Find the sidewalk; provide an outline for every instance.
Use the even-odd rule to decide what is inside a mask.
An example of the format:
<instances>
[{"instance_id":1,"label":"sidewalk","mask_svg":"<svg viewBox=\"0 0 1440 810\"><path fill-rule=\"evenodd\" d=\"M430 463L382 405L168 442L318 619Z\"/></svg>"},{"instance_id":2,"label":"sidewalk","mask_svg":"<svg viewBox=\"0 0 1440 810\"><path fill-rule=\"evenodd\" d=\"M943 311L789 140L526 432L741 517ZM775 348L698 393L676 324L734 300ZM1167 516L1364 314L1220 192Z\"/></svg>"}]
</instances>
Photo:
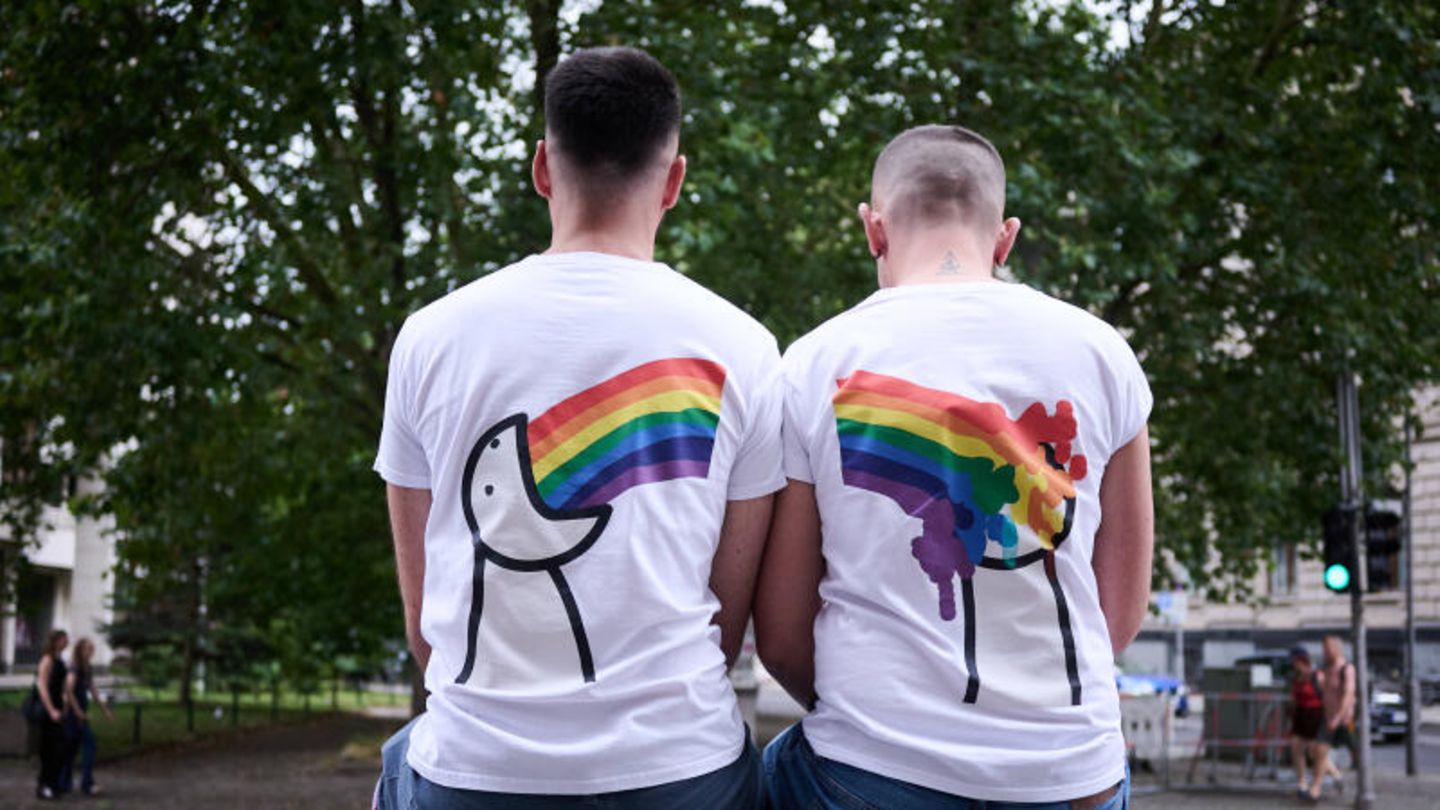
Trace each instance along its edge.
<instances>
[{"instance_id":1,"label":"sidewalk","mask_svg":"<svg viewBox=\"0 0 1440 810\"><path fill-rule=\"evenodd\" d=\"M1294 794L1293 772L1281 769L1279 782L1268 778L1268 772L1252 781L1246 780L1242 768L1234 762L1220 765L1215 785L1208 781L1209 772L1203 764L1196 772L1194 784L1185 783L1200 732L1199 711L1193 711L1190 718L1176 722L1176 736L1171 745L1172 790L1163 791L1159 764L1153 772L1136 772L1133 776L1132 806L1138 810L1200 810L1244 810L1249 808L1318 807L1340 808L1353 806L1356 778L1353 770L1345 769L1346 785L1342 795L1329 788L1318 805L1309 805ZM1434 747L1440 735L1440 705L1422 708L1421 716L1422 730L1419 740L1431 749L1418 777L1408 778L1398 771L1375 768L1375 810L1440 810L1440 769L1434 769ZM761 745L804 713L763 670L759 668L752 726Z\"/></svg>"},{"instance_id":2,"label":"sidewalk","mask_svg":"<svg viewBox=\"0 0 1440 810\"><path fill-rule=\"evenodd\" d=\"M1303 807L1314 806L1336 808L1354 806L1355 774L1347 770L1345 792L1341 795L1328 788L1319 805L1312 805L1297 798L1289 784L1281 785L1258 781L1251 790L1224 789L1199 782L1193 786L1176 785L1182 788L1164 793L1147 793L1155 785L1146 777L1137 778L1131 804L1137 810L1160 810L1202 808L1210 810L1243 810L1248 808ZM1380 771L1375 778L1375 801L1373 806L1378 810L1435 810L1440 807L1440 777L1422 775L1411 778Z\"/></svg>"}]
</instances>

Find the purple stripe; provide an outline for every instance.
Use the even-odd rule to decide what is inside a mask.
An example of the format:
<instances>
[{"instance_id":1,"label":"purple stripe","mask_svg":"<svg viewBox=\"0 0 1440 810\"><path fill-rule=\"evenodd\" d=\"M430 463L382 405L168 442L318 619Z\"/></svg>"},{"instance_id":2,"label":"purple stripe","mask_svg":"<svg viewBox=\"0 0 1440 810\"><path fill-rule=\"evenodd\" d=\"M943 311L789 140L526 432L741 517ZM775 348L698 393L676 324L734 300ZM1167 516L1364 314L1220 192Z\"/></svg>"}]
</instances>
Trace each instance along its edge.
<instances>
[{"instance_id":1,"label":"purple stripe","mask_svg":"<svg viewBox=\"0 0 1440 810\"><path fill-rule=\"evenodd\" d=\"M917 487L853 468L843 468L842 475L845 484L868 490L889 498L899 505L905 512L922 520L922 535L911 540L912 555L939 590L939 609L942 620L954 620L956 613L953 579L957 573L962 579L973 576L975 566L960 539L955 536L955 511L948 498L935 496Z\"/></svg>"},{"instance_id":2,"label":"purple stripe","mask_svg":"<svg viewBox=\"0 0 1440 810\"><path fill-rule=\"evenodd\" d=\"M634 468L628 470L611 480L576 506L582 507L608 503L623 492L634 486L684 477L708 477L709 460L678 459Z\"/></svg>"}]
</instances>

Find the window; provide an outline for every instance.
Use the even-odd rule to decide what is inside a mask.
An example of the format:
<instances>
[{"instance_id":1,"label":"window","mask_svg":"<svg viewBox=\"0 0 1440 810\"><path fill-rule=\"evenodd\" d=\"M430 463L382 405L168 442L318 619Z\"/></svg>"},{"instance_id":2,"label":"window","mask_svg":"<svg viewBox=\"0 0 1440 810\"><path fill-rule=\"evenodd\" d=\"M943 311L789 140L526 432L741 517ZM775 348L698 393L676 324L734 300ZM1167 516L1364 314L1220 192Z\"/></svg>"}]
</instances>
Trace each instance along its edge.
<instances>
[{"instance_id":1,"label":"window","mask_svg":"<svg viewBox=\"0 0 1440 810\"><path fill-rule=\"evenodd\" d=\"M1289 596L1295 593L1296 584L1297 550L1294 543L1282 543L1276 545L1273 550L1270 568L1269 595L1274 596Z\"/></svg>"}]
</instances>

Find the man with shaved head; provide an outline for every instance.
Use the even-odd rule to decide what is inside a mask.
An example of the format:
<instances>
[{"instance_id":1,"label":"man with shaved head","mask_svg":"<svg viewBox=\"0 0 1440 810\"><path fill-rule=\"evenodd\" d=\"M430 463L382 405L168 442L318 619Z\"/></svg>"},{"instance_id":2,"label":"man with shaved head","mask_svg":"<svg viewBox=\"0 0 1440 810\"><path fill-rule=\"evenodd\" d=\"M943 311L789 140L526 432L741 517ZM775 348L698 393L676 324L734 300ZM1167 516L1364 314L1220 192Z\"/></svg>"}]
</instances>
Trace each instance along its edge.
<instances>
[{"instance_id":1,"label":"man with shaved head","mask_svg":"<svg viewBox=\"0 0 1440 810\"><path fill-rule=\"evenodd\" d=\"M778 499L756 597L754 628L763 664L810 713L767 747L764 764L773 807L886 808L1124 808L1129 802L1113 659L1133 639L1148 604L1153 528L1147 428L1152 396L1135 356L1118 332L1092 315L1028 286L995 278L1016 241L1021 222L1005 216L1005 170L1000 154L985 137L959 126L923 126L901 133L881 152L874 169L870 201L858 210L881 290L792 345L783 359L786 488Z\"/></svg>"}]
</instances>

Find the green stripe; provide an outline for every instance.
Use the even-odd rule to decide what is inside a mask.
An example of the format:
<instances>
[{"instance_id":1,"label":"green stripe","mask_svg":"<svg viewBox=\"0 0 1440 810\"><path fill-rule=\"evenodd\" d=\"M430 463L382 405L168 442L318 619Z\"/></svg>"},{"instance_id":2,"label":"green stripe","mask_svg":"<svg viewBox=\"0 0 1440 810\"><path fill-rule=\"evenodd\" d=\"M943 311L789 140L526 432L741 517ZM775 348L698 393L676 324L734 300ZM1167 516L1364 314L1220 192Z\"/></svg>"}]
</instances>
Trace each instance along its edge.
<instances>
[{"instance_id":1,"label":"green stripe","mask_svg":"<svg viewBox=\"0 0 1440 810\"><path fill-rule=\"evenodd\" d=\"M1019 493L1015 481L1015 467L1008 464L996 468L992 459L957 455L947 447L927 438L905 430L843 418L837 418L837 430L840 435L858 435L871 437L932 461L951 471L966 475L971 480L976 506L988 514L996 514L1004 506L1018 501Z\"/></svg>"},{"instance_id":2,"label":"green stripe","mask_svg":"<svg viewBox=\"0 0 1440 810\"><path fill-rule=\"evenodd\" d=\"M683 423L703 425L714 431L719 419L718 414L707 409L698 407L675 411L656 412L634 418L601 437L563 464L554 469L536 484L541 495L547 495L560 486L572 475L588 466L593 461L609 452L633 433L650 427L673 423Z\"/></svg>"}]
</instances>

